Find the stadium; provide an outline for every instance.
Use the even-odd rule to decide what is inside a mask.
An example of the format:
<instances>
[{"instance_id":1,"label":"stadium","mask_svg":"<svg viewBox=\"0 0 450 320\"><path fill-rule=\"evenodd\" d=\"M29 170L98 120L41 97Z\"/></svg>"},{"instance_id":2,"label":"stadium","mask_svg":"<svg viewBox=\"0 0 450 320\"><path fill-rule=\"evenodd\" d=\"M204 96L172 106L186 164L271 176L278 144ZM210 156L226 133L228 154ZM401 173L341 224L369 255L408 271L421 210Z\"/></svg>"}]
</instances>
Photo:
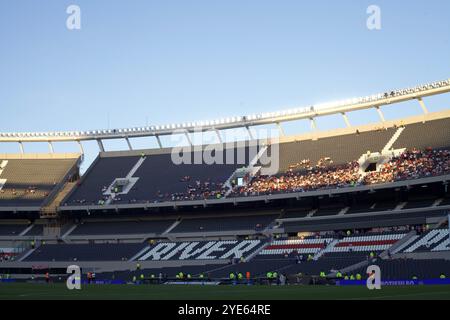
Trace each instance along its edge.
<instances>
[{"instance_id":1,"label":"stadium","mask_svg":"<svg viewBox=\"0 0 450 320\"><path fill-rule=\"evenodd\" d=\"M0 177L1 231L0 241L2 281L23 290L34 285L50 283L60 290L66 281L68 265L80 266L82 284L145 286L164 293L165 285L185 284L186 294L199 295L189 286L269 286L299 287L332 285L337 287L364 286L368 277L367 266L380 266L382 281L400 285L447 285L450 267L450 243L449 232L450 194L448 188L450 173L450 111L428 112L424 98L450 92L450 79L414 87L320 106L190 124L81 132L1 133L0 142L47 142L49 146L62 140L80 144L87 139L97 141L100 153L82 176L79 169L84 154L29 154L25 152L1 155ZM133 150L129 140L140 135L160 140L159 136L183 133L187 137L195 131L213 131L221 142L221 130L241 127L249 131L248 140L189 148L164 148ZM339 130L323 131L316 130L306 135L286 136L281 133L284 122L307 118L314 125L315 119L327 114L340 114L348 127ZM423 114L394 121L385 121L381 107L410 100L416 101L422 108ZM370 125L354 127L347 122L346 114L365 108L375 108L381 118ZM251 127L270 123L278 126L280 133L278 139L252 140ZM214 164L191 161L175 164L172 159L181 150L188 161L209 150L217 160ZM126 139L130 150L107 152L102 145L105 139ZM267 170L269 154L277 165ZM210 287L205 292L214 295Z\"/></svg>"},{"instance_id":2,"label":"stadium","mask_svg":"<svg viewBox=\"0 0 450 320\"><path fill-rule=\"evenodd\" d=\"M444 0L422 1L280 1L130 1L82 0L40 1L3 1L0 12L0 216L0 300L155 300L142 308L103 308L129 312L140 309L152 317L155 309L179 316L274 316L280 311L328 309L333 312L353 310L341 306L325 308L300 307L297 300L450 300L450 153L449 2ZM291 300L284 307L275 300Z\"/></svg>"}]
</instances>

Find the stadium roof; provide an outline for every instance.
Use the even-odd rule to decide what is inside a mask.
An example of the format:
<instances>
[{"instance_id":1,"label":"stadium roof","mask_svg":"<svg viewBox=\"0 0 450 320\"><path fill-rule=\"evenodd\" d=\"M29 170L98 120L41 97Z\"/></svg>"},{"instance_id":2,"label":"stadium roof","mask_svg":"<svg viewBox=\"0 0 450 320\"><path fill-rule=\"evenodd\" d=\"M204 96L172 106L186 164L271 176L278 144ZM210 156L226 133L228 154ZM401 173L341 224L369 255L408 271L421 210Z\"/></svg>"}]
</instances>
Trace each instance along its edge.
<instances>
[{"instance_id":1,"label":"stadium roof","mask_svg":"<svg viewBox=\"0 0 450 320\"><path fill-rule=\"evenodd\" d=\"M218 132L221 130L239 128L243 127L247 129L252 126L272 124L279 124L283 122L305 119L313 120L317 117L335 114L342 114L346 120L346 113L364 109L376 108L384 122L380 109L381 106L399 103L411 100L418 100L426 114L428 112L421 98L450 92L450 79L398 90L392 90L369 96L292 109L266 113L232 117L221 119L165 125L158 125L143 127L99 130L81 131L35 132L18 132L0 133L0 142L48 142L71 141L77 142L91 140L97 140L102 150L101 139L124 139L151 136L157 137L165 135L212 131Z\"/></svg>"}]
</instances>

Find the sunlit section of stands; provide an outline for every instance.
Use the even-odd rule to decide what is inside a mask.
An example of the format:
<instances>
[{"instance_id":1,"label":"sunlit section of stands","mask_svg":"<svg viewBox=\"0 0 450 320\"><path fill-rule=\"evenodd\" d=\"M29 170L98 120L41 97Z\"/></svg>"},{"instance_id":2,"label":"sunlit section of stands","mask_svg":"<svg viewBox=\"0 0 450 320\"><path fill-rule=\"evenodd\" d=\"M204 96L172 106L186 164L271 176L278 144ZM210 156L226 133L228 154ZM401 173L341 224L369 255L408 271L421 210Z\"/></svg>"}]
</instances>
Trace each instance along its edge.
<instances>
[{"instance_id":1,"label":"sunlit section of stands","mask_svg":"<svg viewBox=\"0 0 450 320\"><path fill-rule=\"evenodd\" d=\"M295 142L282 143L279 147L280 159L280 172L284 172L288 170L290 165L297 163L305 159L309 159L314 164L324 157L328 157L332 159L335 164L341 164L349 162L359 158L360 156L368 151L375 152L380 152L395 132L394 128L371 131L324 138L316 140L307 140Z\"/></svg>"},{"instance_id":2,"label":"sunlit section of stands","mask_svg":"<svg viewBox=\"0 0 450 320\"><path fill-rule=\"evenodd\" d=\"M38 206L42 205L45 201L72 170L76 171L76 166L78 162L78 156L73 156L59 159L55 157L49 158L26 158L14 157L10 158L5 166L2 170L1 179L6 181L0 191L0 207L15 207Z\"/></svg>"},{"instance_id":3,"label":"sunlit section of stands","mask_svg":"<svg viewBox=\"0 0 450 320\"><path fill-rule=\"evenodd\" d=\"M437 149L450 146L450 118L428 121L424 123L422 122L406 125L405 129L397 140L393 145L394 149L405 148L411 149L412 148L424 149L429 148Z\"/></svg>"}]
</instances>

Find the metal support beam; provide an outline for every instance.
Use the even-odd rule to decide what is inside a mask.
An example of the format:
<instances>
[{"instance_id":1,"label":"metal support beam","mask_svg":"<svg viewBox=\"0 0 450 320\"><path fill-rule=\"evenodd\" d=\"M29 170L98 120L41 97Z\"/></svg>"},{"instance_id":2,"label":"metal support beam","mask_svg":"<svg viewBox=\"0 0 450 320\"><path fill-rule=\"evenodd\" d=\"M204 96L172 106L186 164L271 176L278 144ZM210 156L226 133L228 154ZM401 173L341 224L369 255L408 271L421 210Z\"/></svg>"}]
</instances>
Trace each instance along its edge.
<instances>
[{"instance_id":1,"label":"metal support beam","mask_svg":"<svg viewBox=\"0 0 450 320\"><path fill-rule=\"evenodd\" d=\"M344 121L345 122L347 127L350 128L351 126L351 124L346 113L344 111L342 114Z\"/></svg>"},{"instance_id":2,"label":"metal support beam","mask_svg":"<svg viewBox=\"0 0 450 320\"><path fill-rule=\"evenodd\" d=\"M285 136L284 130L281 124L279 123L281 122L278 122L276 123L279 133L280 136L283 137Z\"/></svg>"},{"instance_id":3,"label":"metal support beam","mask_svg":"<svg viewBox=\"0 0 450 320\"><path fill-rule=\"evenodd\" d=\"M193 146L193 144L191 140L188 132L187 131L184 133L187 140L190 146Z\"/></svg>"},{"instance_id":4,"label":"metal support beam","mask_svg":"<svg viewBox=\"0 0 450 320\"><path fill-rule=\"evenodd\" d=\"M20 140L19 145L19 146L21 154L24 154L24 147L22 142Z\"/></svg>"},{"instance_id":5,"label":"metal support beam","mask_svg":"<svg viewBox=\"0 0 450 320\"><path fill-rule=\"evenodd\" d=\"M420 97L417 99L424 113L424 114L428 114L429 112L422 98Z\"/></svg>"},{"instance_id":6,"label":"metal support beam","mask_svg":"<svg viewBox=\"0 0 450 320\"><path fill-rule=\"evenodd\" d=\"M219 130L215 129L215 132L220 144L223 144L223 141Z\"/></svg>"},{"instance_id":7,"label":"metal support beam","mask_svg":"<svg viewBox=\"0 0 450 320\"><path fill-rule=\"evenodd\" d=\"M317 131L317 126L315 118L311 117L313 118L310 118L311 129L315 131L316 129Z\"/></svg>"},{"instance_id":8,"label":"metal support beam","mask_svg":"<svg viewBox=\"0 0 450 320\"><path fill-rule=\"evenodd\" d=\"M125 139L127 143L129 150L132 151L133 150L132 146L128 137L125 138Z\"/></svg>"},{"instance_id":9,"label":"metal support beam","mask_svg":"<svg viewBox=\"0 0 450 320\"><path fill-rule=\"evenodd\" d=\"M246 126L247 131L251 140L254 140L253 134L252 133L249 127L250 126Z\"/></svg>"},{"instance_id":10,"label":"metal support beam","mask_svg":"<svg viewBox=\"0 0 450 320\"><path fill-rule=\"evenodd\" d=\"M378 106L377 105L376 109L380 118L382 122L385 122L386 121L383 113L382 112L380 107Z\"/></svg>"},{"instance_id":11,"label":"metal support beam","mask_svg":"<svg viewBox=\"0 0 450 320\"><path fill-rule=\"evenodd\" d=\"M78 145L79 145L80 153L83 154L84 154L84 150L81 142L79 141L77 141Z\"/></svg>"},{"instance_id":12,"label":"metal support beam","mask_svg":"<svg viewBox=\"0 0 450 320\"><path fill-rule=\"evenodd\" d=\"M156 137L159 148L162 149L163 147L159 136L158 135L154 136Z\"/></svg>"},{"instance_id":13,"label":"metal support beam","mask_svg":"<svg viewBox=\"0 0 450 320\"><path fill-rule=\"evenodd\" d=\"M54 153L54 150L52 142L49 141L48 144L51 155L52 154Z\"/></svg>"},{"instance_id":14,"label":"metal support beam","mask_svg":"<svg viewBox=\"0 0 450 320\"><path fill-rule=\"evenodd\" d=\"M97 141L99 148L101 152L105 152L104 146L102 141L101 139L97 139Z\"/></svg>"}]
</instances>

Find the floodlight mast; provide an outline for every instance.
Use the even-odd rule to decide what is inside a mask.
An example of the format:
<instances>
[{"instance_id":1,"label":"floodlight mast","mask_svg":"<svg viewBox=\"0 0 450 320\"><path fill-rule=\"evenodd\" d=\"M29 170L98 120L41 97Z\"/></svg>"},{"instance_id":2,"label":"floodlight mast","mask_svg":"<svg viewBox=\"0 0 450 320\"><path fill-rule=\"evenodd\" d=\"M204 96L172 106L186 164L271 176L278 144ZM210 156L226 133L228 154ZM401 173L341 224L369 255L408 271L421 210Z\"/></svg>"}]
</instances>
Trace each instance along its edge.
<instances>
[{"instance_id":1,"label":"floodlight mast","mask_svg":"<svg viewBox=\"0 0 450 320\"><path fill-rule=\"evenodd\" d=\"M221 141L220 130L243 128L249 130L253 126L273 124L281 128L281 124L285 122L305 119L310 120L315 129L315 118L329 115L338 114L342 115L347 126L351 126L346 115L350 112L372 108L376 109L383 122L384 116L379 107L413 100L417 100L424 113L429 113L422 98L450 92L450 79L448 79L401 90L396 90L370 96L338 102L329 103L307 107L261 114L235 117L225 119L177 124L134 128L99 130L86 131L44 132L28 132L0 133L0 142L18 142L23 153L23 142L77 142L80 146L82 141L97 141L100 150L104 151L102 140L115 139L126 139L130 150L132 149L129 139L143 137L155 137L160 148L163 148L160 136L184 133L189 138L188 133L211 131L216 133Z\"/></svg>"}]
</instances>

